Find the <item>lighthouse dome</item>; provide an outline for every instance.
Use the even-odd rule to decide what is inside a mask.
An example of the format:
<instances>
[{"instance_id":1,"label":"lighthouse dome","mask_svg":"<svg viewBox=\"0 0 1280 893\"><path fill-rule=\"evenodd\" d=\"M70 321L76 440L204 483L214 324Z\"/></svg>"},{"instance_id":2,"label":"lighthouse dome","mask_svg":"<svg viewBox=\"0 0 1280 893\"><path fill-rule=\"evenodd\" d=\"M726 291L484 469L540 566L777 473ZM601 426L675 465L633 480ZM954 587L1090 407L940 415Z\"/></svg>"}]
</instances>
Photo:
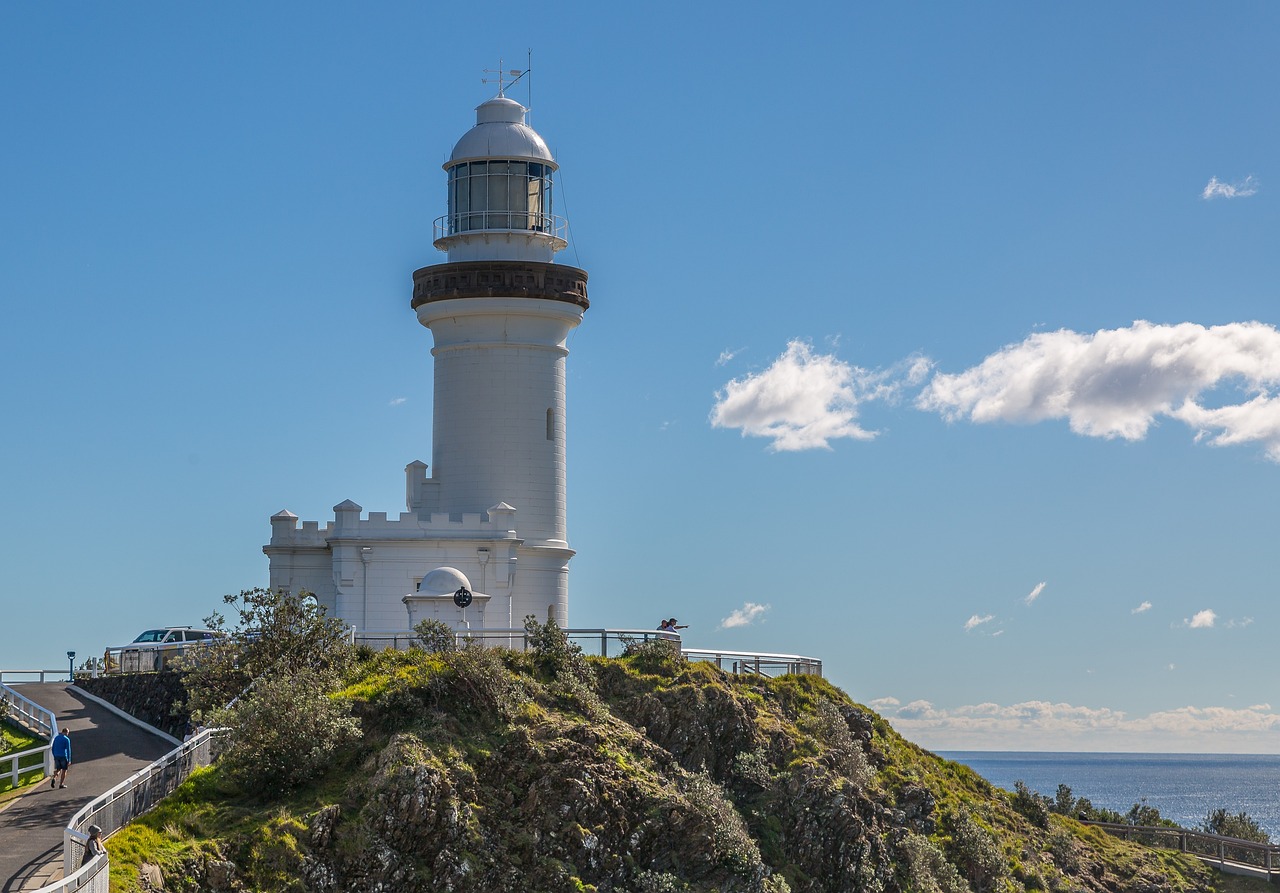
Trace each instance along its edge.
<instances>
[{"instance_id":1,"label":"lighthouse dome","mask_svg":"<svg viewBox=\"0 0 1280 893\"><path fill-rule=\"evenodd\" d=\"M477 123L459 139L452 152L446 168L463 161L491 158L540 161L555 167L554 158L541 136L525 123L526 108L514 100L499 96L476 107Z\"/></svg>"},{"instance_id":2,"label":"lighthouse dome","mask_svg":"<svg viewBox=\"0 0 1280 893\"><path fill-rule=\"evenodd\" d=\"M470 582L464 574L454 567L437 567L424 576L417 588L420 593L434 595L443 595L452 594L460 588L472 589Z\"/></svg>"}]
</instances>

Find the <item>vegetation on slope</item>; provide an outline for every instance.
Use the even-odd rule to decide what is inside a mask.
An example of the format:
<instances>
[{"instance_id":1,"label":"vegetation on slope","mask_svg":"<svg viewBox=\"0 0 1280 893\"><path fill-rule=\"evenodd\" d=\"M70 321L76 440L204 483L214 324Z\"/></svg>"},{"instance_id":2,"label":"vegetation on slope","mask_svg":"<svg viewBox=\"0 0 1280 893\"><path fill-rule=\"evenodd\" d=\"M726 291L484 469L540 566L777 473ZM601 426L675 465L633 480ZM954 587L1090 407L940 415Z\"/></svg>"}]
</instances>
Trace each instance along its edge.
<instances>
[{"instance_id":1,"label":"vegetation on slope","mask_svg":"<svg viewBox=\"0 0 1280 893\"><path fill-rule=\"evenodd\" d=\"M0 701L0 758L7 757L40 747L47 743L45 739L37 737L26 729L4 718L6 703ZM10 798L3 795L12 793L16 797L15 788L22 788L44 779L44 760L42 754L35 754L19 760L19 770L18 783L15 787L10 775L0 778L0 804ZM6 772L12 768L10 760L5 760L2 765Z\"/></svg>"},{"instance_id":2,"label":"vegetation on slope","mask_svg":"<svg viewBox=\"0 0 1280 893\"><path fill-rule=\"evenodd\" d=\"M962 765L940 759L898 736L883 719L818 677L733 677L705 663L687 663L661 643L638 645L620 659L584 659L556 628L531 622L532 652L452 648L451 639L423 629L426 647L405 652L362 653L342 667L332 691L299 674L257 685L241 699L239 743L240 757L200 773L168 802L112 839L113 889L316 891L736 891L845 891L947 893L1023 890L1172 892L1215 889L1216 875L1195 860L1126 843L1050 810L1041 816ZM284 734L254 738L272 716ZM308 767L299 774L280 769L293 756Z\"/></svg>"}]
</instances>

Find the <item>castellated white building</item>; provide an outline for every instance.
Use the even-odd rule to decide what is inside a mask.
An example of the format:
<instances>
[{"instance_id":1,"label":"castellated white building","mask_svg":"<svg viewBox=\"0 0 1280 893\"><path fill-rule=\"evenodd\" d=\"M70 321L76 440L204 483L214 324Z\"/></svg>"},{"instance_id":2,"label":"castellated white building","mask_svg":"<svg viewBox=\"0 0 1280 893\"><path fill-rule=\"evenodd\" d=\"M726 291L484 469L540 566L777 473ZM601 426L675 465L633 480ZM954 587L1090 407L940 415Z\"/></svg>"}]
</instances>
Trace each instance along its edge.
<instances>
[{"instance_id":1,"label":"castellated white building","mask_svg":"<svg viewBox=\"0 0 1280 893\"><path fill-rule=\"evenodd\" d=\"M435 222L435 247L447 253L447 262L418 269L413 275L412 307L434 338L434 397L432 465L413 460L406 468L406 510L391 518L347 500L336 505L332 522L303 521L287 510L271 517L271 541L263 548L270 562L270 587L309 591L335 616L362 631L405 630L424 618L438 618L458 628L518 629L527 614L568 624L568 565L574 554L568 543L566 517L566 338L587 310L586 271L552 262L555 253L565 247L565 222L553 214L553 176L558 167L542 138L525 123L526 108L501 94L477 107L477 124L458 141L447 164L448 213Z\"/></svg>"}]
</instances>

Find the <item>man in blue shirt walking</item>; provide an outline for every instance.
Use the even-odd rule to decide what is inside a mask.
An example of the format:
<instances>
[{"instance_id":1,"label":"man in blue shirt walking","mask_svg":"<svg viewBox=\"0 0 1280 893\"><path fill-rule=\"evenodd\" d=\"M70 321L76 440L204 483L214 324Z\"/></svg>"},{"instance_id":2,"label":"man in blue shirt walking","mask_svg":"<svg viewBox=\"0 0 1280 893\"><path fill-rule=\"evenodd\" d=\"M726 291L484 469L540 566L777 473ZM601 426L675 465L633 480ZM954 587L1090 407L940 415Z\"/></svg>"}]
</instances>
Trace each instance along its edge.
<instances>
[{"instance_id":1,"label":"man in blue shirt walking","mask_svg":"<svg viewBox=\"0 0 1280 893\"><path fill-rule=\"evenodd\" d=\"M54 737L52 741L51 753L54 760L55 769L51 779L51 788L58 787L65 788L66 775L71 762L71 744L67 728L64 727L59 734Z\"/></svg>"}]
</instances>

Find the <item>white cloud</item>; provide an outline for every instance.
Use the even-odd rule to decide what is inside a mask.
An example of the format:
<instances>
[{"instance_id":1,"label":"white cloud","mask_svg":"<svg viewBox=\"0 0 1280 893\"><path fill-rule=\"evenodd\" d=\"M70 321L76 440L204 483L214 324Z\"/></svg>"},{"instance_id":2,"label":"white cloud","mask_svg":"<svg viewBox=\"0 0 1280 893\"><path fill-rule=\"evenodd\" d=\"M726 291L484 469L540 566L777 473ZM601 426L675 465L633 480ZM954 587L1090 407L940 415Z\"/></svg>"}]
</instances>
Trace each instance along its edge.
<instances>
[{"instance_id":1,"label":"white cloud","mask_svg":"<svg viewBox=\"0 0 1280 893\"><path fill-rule=\"evenodd\" d=\"M1245 628L1249 626L1253 623L1253 617L1245 617L1239 620L1232 619L1227 622L1226 626L1230 629Z\"/></svg>"},{"instance_id":2,"label":"white cloud","mask_svg":"<svg viewBox=\"0 0 1280 893\"><path fill-rule=\"evenodd\" d=\"M1149 601L1143 601L1140 605L1131 610L1131 614L1138 614L1146 612L1152 608L1152 603Z\"/></svg>"},{"instance_id":3,"label":"white cloud","mask_svg":"<svg viewBox=\"0 0 1280 893\"><path fill-rule=\"evenodd\" d=\"M1043 591L1047 583L1044 580L1034 587L1028 595L1024 599L1024 603L1029 606L1038 598Z\"/></svg>"},{"instance_id":4,"label":"white cloud","mask_svg":"<svg viewBox=\"0 0 1280 893\"><path fill-rule=\"evenodd\" d=\"M743 436L770 437L772 451L793 451L819 448L830 449L830 440L844 438L867 441L878 434L857 424L860 404L874 400L891 402L899 397L903 387L920 385L932 367L928 360L915 356L889 369L872 371L853 366L829 354L818 354L803 340L791 340L784 352L764 371L729 381L715 396L717 400L709 418L713 427L740 429Z\"/></svg>"},{"instance_id":5,"label":"white cloud","mask_svg":"<svg viewBox=\"0 0 1280 893\"><path fill-rule=\"evenodd\" d=\"M389 406L398 406L403 404L407 402L408 397L396 397L389 401Z\"/></svg>"},{"instance_id":6,"label":"white cloud","mask_svg":"<svg viewBox=\"0 0 1280 893\"><path fill-rule=\"evenodd\" d=\"M785 451L829 447L829 441L836 438L871 439L876 435L856 424L859 399L853 382L860 370L830 355L815 355L808 344L795 339L775 362L763 372L730 381L716 396L717 401L711 415L712 427L739 428L746 435L772 438L772 450Z\"/></svg>"},{"instance_id":7,"label":"white cloud","mask_svg":"<svg viewBox=\"0 0 1280 893\"><path fill-rule=\"evenodd\" d=\"M994 619L994 615L989 614L981 616L974 614L964 623L964 630L968 632L981 625L988 623Z\"/></svg>"},{"instance_id":8,"label":"white cloud","mask_svg":"<svg viewBox=\"0 0 1280 893\"><path fill-rule=\"evenodd\" d=\"M901 702L896 698L890 697L879 698L868 701L866 705L879 712L882 712L900 706Z\"/></svg>"},{"instance_id":9,"label":"white cloud","mask_svg":"<svg viewBox=\"0 0 1280 893\"><path fill-rule=\"evenodd\" d=\"M750 625L770 609L771 605L746 602L742 607L733 611L720 622L720 629L726 629Z\"/></svg>"},{"instance_id":10,"label":"white cloud","mask_svg":"<svg viewBox=\"0 0 1280 893\"><path fill-rule=\"evenodd\" d=\"M1184 620L1184 625L1192 629L1201 629L1214 627L1217 616L1213 610L1206 609L1196 613L1192 618Z\"/></svg>"},{"instance_id":11,"label":"white cloud","mask_svg":"<svg viewBox=\"0 0 1280 893\"><path fill-rule=\"evenodd\" d=\"M894 709L893 698L881 698L885 706L877 708L898 731L917 744L936 750L1043 750L1274 753L1276 737L1280 734L1280 718L1266 703L1242 709L1219 707L1183 707L1136 717L1116 710L1034 700L1010 705L987 703L943 709L921 699Z\"/></svg>"},{"instance_id":12,"label":"white cloud","mask_svg":"<svg viewBox=\"0 0 1280 893\"><path fill-rule=\"evenodd\" d=\"M1066 330L1037 333L986 357L980 364L957 374L936 374L915 400L918 408L938 412L950 421L1029 423L1066 418L1072 431L1089 436L1141 440L1161 416L1179 420L1196 430L1196 438L1217 446L1259 442L1273 461L1280 461L1280 329L1257 321L1206 327L1191 322L1165 326L1138 320L1129 327L1087 334ZM1233 387L1241 394L1236 403L1222 403L1217 389ZM1208 395L1221 405L1204 405Z\"/></svg>"},{"instance_id":13,"label":"white cloud","mask_svg":"<svg viewBox=\"0 0 1280 893\"><path fill-rule=\"evenodd\" d=\"M715 363L716 366L723 366L731 361L740 353L741 349L726 349L721 351Z\"/></svg>"},{"instance_id":14,"label":"white cloud","mask_svg":"<svg viewBox=\"0 0 1280 893\"><path fill-rule=\"evenodd\" d=\"M1252 174L1243 180L1234 184L1224 183L1213 176L1203 190L1201 194L1202 199L1209 200L1216 198L1237 198L1253 196L1258 190L1257 184Z\"/></svg>"}]
</instances>

